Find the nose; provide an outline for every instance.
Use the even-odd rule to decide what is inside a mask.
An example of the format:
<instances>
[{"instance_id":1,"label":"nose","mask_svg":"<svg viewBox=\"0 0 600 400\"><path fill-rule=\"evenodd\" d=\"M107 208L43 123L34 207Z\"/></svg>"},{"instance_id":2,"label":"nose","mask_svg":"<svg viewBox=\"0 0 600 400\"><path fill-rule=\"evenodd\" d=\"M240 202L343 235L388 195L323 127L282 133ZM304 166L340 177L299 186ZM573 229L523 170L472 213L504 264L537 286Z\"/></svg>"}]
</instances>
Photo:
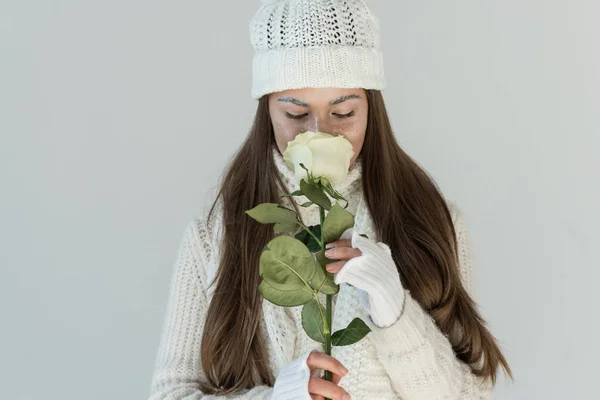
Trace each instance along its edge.
<instances>
[{"instance_id":1,"label":"nose","mask_svg":"<svg viewBox=\"0 0 600 400\"><path fill-rule=\"evenodd\" d=\"M335 126L335 122L331 121L332 116L328 115L324 115L326 116L320 117L315 116L314 120L308 122L307 126L305 127L306 131L312 131L326 133L331 135L336 136L342 133L342 129Z\"/></svg>"}]
</instances>

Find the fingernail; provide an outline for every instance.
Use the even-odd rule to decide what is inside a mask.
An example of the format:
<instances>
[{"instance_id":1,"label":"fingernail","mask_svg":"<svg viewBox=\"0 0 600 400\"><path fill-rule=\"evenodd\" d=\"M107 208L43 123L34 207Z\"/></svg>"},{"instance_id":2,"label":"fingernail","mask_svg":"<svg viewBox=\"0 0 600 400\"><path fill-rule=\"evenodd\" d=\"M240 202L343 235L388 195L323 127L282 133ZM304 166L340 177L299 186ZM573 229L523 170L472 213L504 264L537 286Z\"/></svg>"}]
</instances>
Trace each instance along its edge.
<instances>
[{"instance_id":1,"label":"fingernail","mask_svg":"<svg viewBox=\"0 0 600 400\"><path fill-rule=\"evenodd\" d=\"M343 399L344 400L351 400L351 398L349 394L344 394Z\"/></svg>"},{"instance_id":2,"label":"fingernail","mask_svg":"<svg viewBox=\"0 0 600 400\"><path fill-rule=\"evenodd\" d=\"M334 272L334 268L330 266L328 266L326 267L327 271L332 272Z\"/></svg>"},{"instance_id":3,"label":"fingernail","mask_svg":"<svg viewBox=\"0 0 600 400\"><path fill-rule=\"evenodd\" d=\"M327 243L325 247L327 248L325 249L328 249L333 247L333 243Z\"/></svg>"},{"instance_id":4,"label":"fingernail","mask_svg":"<svg viewBox=\"0 0 600 400\"><path fill-rule=\"evenodd\" d=\"M344 367L342 366L340 369L340 370L342 374L342 375L346 375L348 372L348 370Z\"/></svg>"},{"instance_id":5,"label":"fingernail","mask_svg":"<svg viewBox=\"0 0 600 400\"><path fill-rule=\"evenodd\" d=\"M332 250L328 250L324 253L326 257L330 257L333 253L333 251Z\"/></svg>"}]
</instances>

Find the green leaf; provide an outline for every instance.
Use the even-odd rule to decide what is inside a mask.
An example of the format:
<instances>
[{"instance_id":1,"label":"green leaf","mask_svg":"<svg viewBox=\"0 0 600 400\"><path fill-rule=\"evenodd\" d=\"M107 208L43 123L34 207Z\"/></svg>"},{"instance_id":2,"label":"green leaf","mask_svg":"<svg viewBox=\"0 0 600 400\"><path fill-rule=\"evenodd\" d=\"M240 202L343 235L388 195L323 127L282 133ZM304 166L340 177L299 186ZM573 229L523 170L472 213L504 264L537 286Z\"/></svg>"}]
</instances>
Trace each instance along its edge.
<instances>
[{"instance_id":1,"label":"green leaf","mask_svg":"<svg viewBox=\"0 0 600 400\"><path fill-rule=\"evenodd\" d=\"M301 230L295 234L295 238L300 241L306 245L307 243L307 236L310 236L306 230L304 229Z\"/></svg>"},{"instance_id":2,"label":"green leaf","mask_svg":"<svg viewBox=\"0 0 600 400\"><path fill-rule=\"evenodd\" d=\"M313 292L305 288L297 290L279 290L271 287L264 279L259 286L258 289L267 300L279 306L291 307L305 304L313 298Z\"/></svg>"},{"instance_id":3,"label":"green leaf","mask_svg":"<svg viewBox=\"0 0 600 400\"><path fill-rule=\"evenodd\" d=\"M331 338L332 344L334 346L341 346L350 345L355 343L359 341L372 330L366 325L366 323L359 318L354 318L349 324L346 328L334 332Z\"/></svg>"},{"instance_id":4,"label":"green leaf","mask_svg":"<svg viewBox=\"0 0 600 400\"><path fill-rule=\"evenodd\" d=\"M296 234L295 237L306 245L311 252L314 253L320 251L321 249L319 242L317 242L315 238L306 231L306 229L302 228L301 231ZM321 229L320 225L312 225L308 227L311 232L316 236L320 238L321 233Z\"/></svg>"},{"instance_id":5,"label":"green leaf","mask_svg":"<svg viewBox=\"0 0 600 400\"><path fill-rule=\"evenodd\" d=\"M309 201L307 202L306 202L300 205L303 207L308 207L314 204L313 202Z\"/></svg>"},{"instance_id":6,"label":"green leaf","mask_svg":"<svg viewBox=\"0 0 600 400\"><path fill-rule=\"evenodd\" d=\"M321 188L321 187L314 184L311 184L301 179L300 183L300 187L302 191L309 200L318 205L322 207L326 210L331 210L331 201Z\"/></svg>"},{"instance_id":7,"label":"green leaf","mask_svg":"<svg viewBox=\"0 0 600 400\"><path fill-rule=\"evenodd\" d=\"M328 273L325 269L326 262L321 263L321 260L328 260L324 255L324 251L321 251L315 255L319 262L317 266L315 275L311 281L311 286L316 290L322 293L332 295L339 293L339 285L335 284L333 280L333 274Z\"/></svg>"},{"instance_id":8,"label":"green leaf","mask_svg":"<svg viewBox=\"0 0 600 400\"><path fill-rule=\"evenodd\" d=\"M289 194L286 194L280 195L280 198L288 197L299 196L303 196L303 194L301 190L296 190Z\"/></svg>"},{"instance_id":9,"label":"green leaf","mask_svg":"<svg viewBox=\"0 0 600 400\"><path fill-rule=\"evenodd\" d=\"M325 179L321 181L321 182L326 192L333 198L337 200L343 200L347 203L346 204L343 208L347 208L349 203L348 202L341 194L333 188L331 184L328 180Z\"/></svg>"},{"instance_id":10,"label":"green leaf","mask_svg":"<svg viewBox=\"0 0 600 400\"><path fill-rule=\"evenodd\" d=\"M250 210L244 212L260 223L264 224L275 223L274 230L275 233L289 232L294 232L297 230L299 221L296 212L275 203L262 203Z\"/></svg>"},{"instance_id":11,"label":"green leaf","mask_svg":"<svg viewBox=\"0 0 600 400\"><path fill-rule=\"evenodd\" d=\"M319 304L313 296L313 299L305 304L302 309L302 325L306 333L314 340L321 343L325 343L325 338L323 332L324 328L323 319L319 309Z\"/></svg>"},{"instance_id":12,"label":"green leaf","mask_svg":"<svg viewBox=\"0 0 600 400\"><path fill-rule=\"evenodd\" d=\"M318 264L319 264L325 268L327 264L335 262L337 260L332 260L328 258L324 255L324 251L319 251L321 252L316 253L316 256Z\"/></svg>"},{"instance_id":13,"label":"green leaf","mask_svg":"<svg viewBox=\"0 0 600 400\"><path fill-rule=\"evenodd\" d=\"M311 235L307 233L307 242L306 244L309 250L313 253L317 252L321 250L321 247L318 241ZM310 226L309 228L314 235L319 238L321 237L321 226L319 225L313 225L315 226Z\"/></svg>"},{"instance_id":14,"label":"green leaf","mask_svg":"<svg viewBox=\"0 0 600 400\"><path fill-rule=\"evenodd\" d=\"M315 275L317 266L313 256L308 249L301 241L289 236L280 236L271 240L267 245L269 249L261 253L259 267L259 275L265 280L269 286L279 290L299 290L306 287L308 291L311 290L309 283Z\"/></svg>"},{"instance_id":15,"label":"green leaf","mask_svg":"<svg viewBox=\"0 0 600 400\"><path fill-rule=\"evenodd\" d=\"M281 233L288 232L295 233L298 231L299 225L297 224L278 223L274 225L273 229L276 234Z\"/></svg>"},{"instance_id":16,"label":"green leaf","mask_svg":"<svg viewBox=\"0 0 600 400\"><path fill-rule=\"evenodd\" d=\"M342 234L345 230L354 226L354 216L339 205L339 204L335 204L327 214L323 223L323 230L325 243L329 243L339 239Z\"/></svg>"}]
</instances>

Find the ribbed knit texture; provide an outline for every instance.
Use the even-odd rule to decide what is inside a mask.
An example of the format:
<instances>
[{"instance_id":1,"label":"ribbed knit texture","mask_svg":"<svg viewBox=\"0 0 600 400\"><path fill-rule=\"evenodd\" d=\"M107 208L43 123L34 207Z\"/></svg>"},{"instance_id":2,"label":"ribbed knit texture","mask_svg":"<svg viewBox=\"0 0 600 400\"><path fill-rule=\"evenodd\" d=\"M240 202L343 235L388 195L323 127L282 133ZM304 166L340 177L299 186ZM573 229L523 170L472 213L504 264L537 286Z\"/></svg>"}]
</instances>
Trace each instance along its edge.
<instances>
[{"instance_id":1,"label":"ribbed knit texture","mask_svg":"<svg viewBox=\"0 0 600 400\"><path fill-rule=\"evenodd\" d=\"M254 50L252 96L258 98L265 94L284 90L308 87L323 87L381 89L386 87L383 66L383 56L380 50L379 23L363 0L282 0L280 1L264 1L254 16L250 24L250 40Z\"/></svg>"},{"instance_id":2,"label":"ribbed knit texture","mask_svg":"<svg viewBox=\"0 0 600 400\"><path fill-rule=\"evenodd\" d=\"M311 352L312 351L308 351L291 363L282 368L277 377L270 400L278 400L282 399L291 400L310 400L312 399L308 391L308 386L310 375L310 370L307 363L307 359Z\"/></svg>"},{"instance_id":3,"label":"ribbed knit texture","mask_svg":"<svg viewBox=\"0 0 600 400\"><path fill-rule=\"evenodd\" d=\"M474 376L467 365L457 359L447 338L437 327L434 321L406 291L402 316L388 328L380 328L371 323L372 332L359 342L349 346L333 347L333 354L350 372L338 383L351 394L353 400L476 399L487 399L491 397L491 382ZM215 274L219 257L218 238L221 232L221 222L218 211L216 217L208 220L204 217L192 219L184 233L178 252L171 281L169 298L151 386L150 400L168 399L205 400L229 399L242 400L270 400L274 388L261 385L234 396L203 395L199 390L199 382L204 378L200 361L200 346L205 318L212 292L207 288ZM263 318L261 322L268 351L267 357L276 378L284 368L312 349L322 351L322 346L308 337L301 326L301 307L279 307L265 300L263 304ZM349 211L355 214L355 229L371 238L375 238L372 222L362 196L362 166L359 159L351 167L347 178L338 189L350 202ZM358 317L370 324L369 313L360 302L362 290L342 283L339 293L334 297L333 318L333 332L346 327L353 318ZM472 293L472 273L473 259L463 215L454 203L448 202L457 234L461 276L468 291ZM274 161L289 191L297 189L297 181L293 172L285 163L277 149L273 147ZM301 208L303 220L309 225L319 223L318 207ZM320 299L325 305L325 295Z\"/></svg>"},{"instance_id":4,"label":"ribbed knit texture","mask_svg":"<svg viewBox=\"0 0 600 400\"><path fill-rule=\"evenodd\" d=\"M361 249L362 255L347 261L339 272L335 276L335 284L347 283L364 291L367 295L361 297L366 300L361 303L367 310L374 324L381 328L391 326L400 317L404 301L404 289L401 283L398 270L392 257L391 248L382 242L377 242L371 238L361 237L359 231L352 229L352 247Z\"/></svg>"}]
</instances>

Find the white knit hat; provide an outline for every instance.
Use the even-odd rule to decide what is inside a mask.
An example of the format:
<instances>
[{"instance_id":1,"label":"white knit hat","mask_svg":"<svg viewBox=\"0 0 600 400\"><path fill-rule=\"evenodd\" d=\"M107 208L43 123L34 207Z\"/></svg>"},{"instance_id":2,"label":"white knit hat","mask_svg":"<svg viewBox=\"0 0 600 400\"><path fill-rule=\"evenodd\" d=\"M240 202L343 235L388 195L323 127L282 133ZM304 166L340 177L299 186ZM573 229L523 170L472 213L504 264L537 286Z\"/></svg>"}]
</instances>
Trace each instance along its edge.
<instances>
[{"instance_id":1,"label":"white knit hat","mask_svg":"<svg viewBox=\"0 0 600 400\"><path fill-rule=\"evenodd\" d=\"M250 39L254 48L252 97L257 99L266 94L283 90L310 87L332 87L345 88L384 89L386 85L383 68L383 58L380 49L379 26L377 18L372 14L363 0L261 0L261 5L250 24Z\"/></svg>"}]
</instances>

